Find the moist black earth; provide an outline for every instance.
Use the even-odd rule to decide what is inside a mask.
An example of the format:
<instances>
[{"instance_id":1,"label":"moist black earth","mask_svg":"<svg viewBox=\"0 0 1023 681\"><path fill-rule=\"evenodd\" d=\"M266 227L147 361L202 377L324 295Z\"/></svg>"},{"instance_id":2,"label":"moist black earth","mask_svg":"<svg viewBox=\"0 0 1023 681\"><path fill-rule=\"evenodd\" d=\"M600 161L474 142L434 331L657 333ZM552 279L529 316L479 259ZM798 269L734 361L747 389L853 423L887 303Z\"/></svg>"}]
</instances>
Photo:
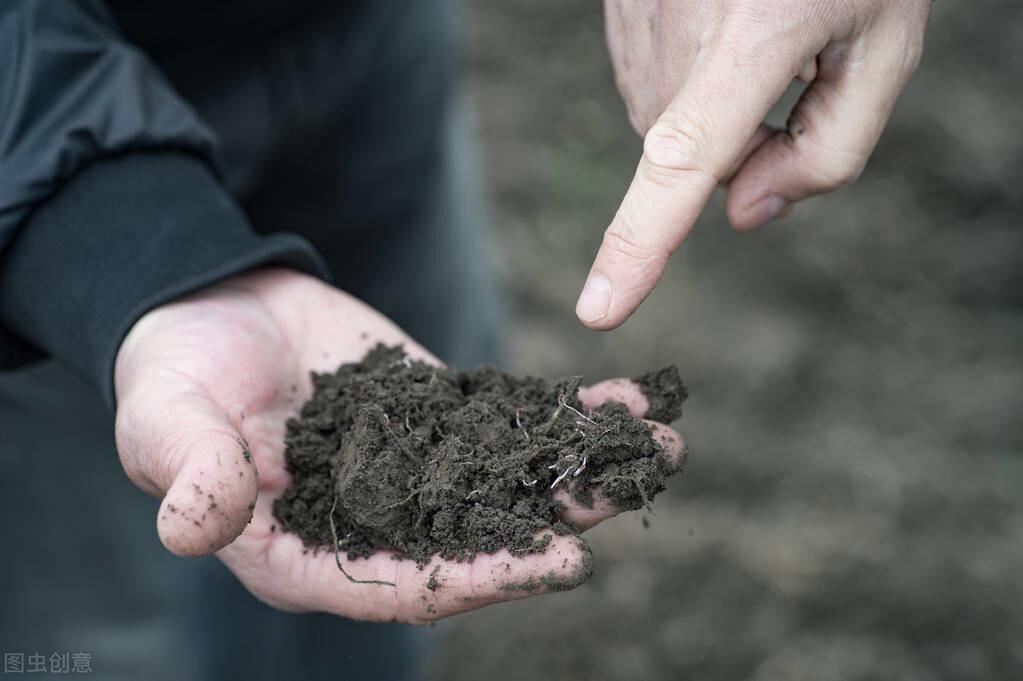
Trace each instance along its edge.
<instances>
[{"instance_id":1,"label":"moist black earth","mask_svg":"<svg viewBox=\"0 0 1023 681\"><path fill-rule=\"evenodd\" d=\"M612 402L589 411L577 398L581 377L554 380L513 376L488 366L470 369L442 368L409 358L401 347L375 346L361 362L344 364L333 373L313 374L314 394L287 425L285 459L293 483L274 504L274 512L286 531L296 533L309 548L337 548L335 542L354 559L384 548L424 564L434 555L459 560L505 548L517 555L542 551L550 539L550 532L571 533L576 529L558 517L562 505L555 495L565 489L578 504L591 505L595 488L622 509L636 510L651 502L675 470L646 423L631 416L624 405ZM679 415L687 392L674 366L635 379L648 397L653 417L669 420Z\"/></svg>"}]
</instances>

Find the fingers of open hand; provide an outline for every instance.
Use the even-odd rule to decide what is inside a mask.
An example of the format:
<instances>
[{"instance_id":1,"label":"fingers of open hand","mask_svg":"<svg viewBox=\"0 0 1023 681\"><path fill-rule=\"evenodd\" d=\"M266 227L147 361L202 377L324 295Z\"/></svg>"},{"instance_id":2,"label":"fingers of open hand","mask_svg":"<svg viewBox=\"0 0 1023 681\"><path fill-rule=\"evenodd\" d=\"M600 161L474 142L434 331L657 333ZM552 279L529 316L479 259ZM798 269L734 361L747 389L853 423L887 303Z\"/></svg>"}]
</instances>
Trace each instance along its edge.
<instances>
[{"instance_id":1,"label":"fingers of open hand","mask_svg":"<svg viewBox=\"0 0 1023 681\"><path fill-rule=\"evenodd\" d=\"M213 552L230 542L242 532L251 517L258 487L257 471L247 446L235 429L217 407L198 393L161 391L156 387L147 393L133 393L122 399L118 406L115 430L118 451L125 471L134 482L149 493L162 498L157 521L158 534L169 551L182 556L199 556Z\"/></svg>"},{"instance_id":2,"label":"fingers of open hand","mask_svg":"<svg viewBox=\"0 0 1023 681\"><path fill-rule=\"evenodd\" d=\"M435 558L421 569L412 560L397 560L389 552L379 552L367 558L351 560L343 554L338 557L351 580L338 569L334 553L330 551L305 552L298 537L288 534L277 535L263 554L247 549L248 533L218 555L252 592L266 602L281 609L327 612L355 619L422 624L496 603L556 591L572 589L586 581L592 573L592 554L584 541L574 536L559 536L547 531L550 542L542 553L517 556L504 549L490 555L482 554L469 561L459 562Z\"/></svg>"},{"instance_id":3,"label":"fingers of open hand","mask_svg":"<svg viewBox=\"0 0 1023 681\"><path fill-rule=\"evenodd\" d=\"M592 493L592 503L583 503L574 498L574 493L577 482L573 481L565 488L558 490L553 497L563 504L562 517L579 529L584 531L624 511L598 489ZM658 422L645 421L651 428L651 435L660 445L671 470L678 471L685 467L686 449L682 436L668 426Z\"/></svg>"},{"instance_id":4,"label":"fingers of open hand","mask_svg":"<svg viewBox=\"0 0 1023 681\"><path fill-rule=\"evenodd\" d=\"M649 402L636 383L627 379L613 379L579 389L579 399L588 409L593 409L607 402L617 402L625 405L631 415L637 418L644 418L649 408ZM561 516L581 530L586 530L623 511L598 491L594 492L592 505L582 503L573 498L574 482L568 488L557 491L554 497L565 506ZM651 435L661 447L671 470L681 470L685 463L686 449L682 436L667 425L655 421L645 420L651 429Z\"/></svg>"},{"instance_id":5,"label":"fingers of open hand","mask_svg":"<svg viewBox=\"0 0 1023 681\"><path fill-rule=\"evenodd\" d=\"M626 406L633 417L638 418L644 418L650 406L648 400L637 383L629 379L619 378L602 381L591 386L581 386L578 393L579 400L587 409L594 409L608 402L617 402Z\"/></svg>"}]
</instances>

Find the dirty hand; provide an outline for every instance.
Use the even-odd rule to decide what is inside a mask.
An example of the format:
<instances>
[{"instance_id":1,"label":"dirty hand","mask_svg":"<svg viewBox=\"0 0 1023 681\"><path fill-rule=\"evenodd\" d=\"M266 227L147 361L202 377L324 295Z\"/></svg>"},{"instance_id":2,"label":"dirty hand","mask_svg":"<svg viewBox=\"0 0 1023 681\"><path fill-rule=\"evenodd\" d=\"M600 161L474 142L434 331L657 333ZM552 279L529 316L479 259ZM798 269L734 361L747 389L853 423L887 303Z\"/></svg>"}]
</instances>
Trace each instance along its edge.
<instances>
[{"instance_id":1,"label":"dirty hand","mask_svg":"<svg viewBox=\"0 0 1023 681\"><path fill-rule=\"evenodd\" d=\"M280 609L323 611L358 619L420 623L558 587L578 584L587 576L590 563L586 545L573 536L555 536L545 553L517 558L504 551L463 563L433 560L436 569L420 570L412 560L395 560L383 550L364 560L342 558L346 572L361 580L383 580L392 585L351 583L338 569L332 551L306 552L297 536L280 531L272 514L272 503L289 484L283 458L285 422L311 394L310 371L333 371L340 363L359 360L374 343L403 344L410 357L438 362L387 319L357 300L310 277L286 270L267 270L239 276L147 313L134 326L119 349L115 369L117 447L126 473L142 489L162 499L156 527L167 549L182 556L216 554L254 595ZM648 407L636 384L618 380L581 391L581 399L591 407L611 398L624 403L639 417ZM569 506L564 515L583 529L615 514L615 510L599 499L593 510ZM666 444L669 456L677 460L683 451L680 437L664 425L655 424L657 438ZM444 586L434 591L426 587L431 575ZM542 589L514 586L534 583L546 576Z\"/></svg>"},{"instance_id":2,"label":"dirty hand","mask_svg":"<svg viewBox=\"0 0 1023 681\"><path fill-rule=\"evenodd\" d=\"M727 213L735 229L751 229L789 213L794 202L844 186L860 175L898 96L918 64L931 0L605 0L608 43L618 83L635 129L645 137L643 154L629 189L606 234L576 308L577 315L590 328L605 330L621 325L655 287L670 256L693 226L716 184L728 184ZM795 77L808 84L784 131L771 129L761 122Z\"/></svg>"}]
</instances>

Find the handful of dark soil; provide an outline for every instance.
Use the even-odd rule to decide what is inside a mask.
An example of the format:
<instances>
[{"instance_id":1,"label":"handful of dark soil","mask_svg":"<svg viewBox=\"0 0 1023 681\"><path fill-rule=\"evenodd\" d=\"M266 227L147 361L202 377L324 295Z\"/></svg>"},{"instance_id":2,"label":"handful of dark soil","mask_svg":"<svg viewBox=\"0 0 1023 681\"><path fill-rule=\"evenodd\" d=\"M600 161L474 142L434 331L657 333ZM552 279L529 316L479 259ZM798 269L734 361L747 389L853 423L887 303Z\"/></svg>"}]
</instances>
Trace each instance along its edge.
<instances>
[{"instance_id":1,"label":"handful of dark soil","mask_svg":"<svg viewBox=\"0 0 1023 681\"><path fill-rule=\"evenodd\" d=\"M344 364L333 374L313 374L314 394L287 426L285 459L294 482L275 503L274 512L286 530L298 534L309 548L342 548L352 559L386 548L425 564L433 554L460 560L506 548L517 555L544 550L546 542L534 538L540 530L575 531L558 519L559 502L553 496L560 489L570 489L574 500L588 506L596 487L622 509L639 509L663 490L672 468L645 423L630 416L624 406L613 402L589 412L577 399L580 377L551 382L539 378L510 376L490 367L463 370L437 367L409 359L401 348L378 345L359 363ZM637 379L651 403L651 416L666 422L679 417L686 391L674 366Z\"/></svg>"}]
</instances>

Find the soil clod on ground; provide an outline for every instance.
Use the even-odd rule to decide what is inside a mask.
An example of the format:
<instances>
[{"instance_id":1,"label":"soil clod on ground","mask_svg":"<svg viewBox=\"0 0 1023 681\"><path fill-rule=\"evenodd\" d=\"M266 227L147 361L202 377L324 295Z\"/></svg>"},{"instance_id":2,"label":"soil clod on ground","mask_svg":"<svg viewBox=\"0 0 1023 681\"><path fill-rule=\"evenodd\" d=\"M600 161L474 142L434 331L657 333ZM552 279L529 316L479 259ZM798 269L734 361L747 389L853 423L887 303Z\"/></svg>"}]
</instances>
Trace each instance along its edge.
<instances>
[{"instance_id":1,"label":"soil clod on ground","mask_svg":"<svg viewBox=\"0 0 1023 681\"><path fill-rule=\"evenodd\" d=\"M435 553L446 559L464 560L504 548L517 555L543 551L551 536L543 530L572 534L576 529L559 519L558 491L566 489L577 504L592 505L595 489L623 510L647 506L665 486L665 479L674 471L646 423L629 415L625 406L612 402L590 411L578 401L579 377L554 381L509 375L490 367L467 369L443 368L410 359L401 347L375 346L361 362L341 365L334 373L313 374L314 394L287 426L285 460L293 482L273 506L284 531L296 533L308 547L334 549L335 541L350 558L363 557L383 548L425 564ZM675 367L636 378L648 398L651 418L670 421L679 416L686 391Z\"/></svg>"}]
</instances>

